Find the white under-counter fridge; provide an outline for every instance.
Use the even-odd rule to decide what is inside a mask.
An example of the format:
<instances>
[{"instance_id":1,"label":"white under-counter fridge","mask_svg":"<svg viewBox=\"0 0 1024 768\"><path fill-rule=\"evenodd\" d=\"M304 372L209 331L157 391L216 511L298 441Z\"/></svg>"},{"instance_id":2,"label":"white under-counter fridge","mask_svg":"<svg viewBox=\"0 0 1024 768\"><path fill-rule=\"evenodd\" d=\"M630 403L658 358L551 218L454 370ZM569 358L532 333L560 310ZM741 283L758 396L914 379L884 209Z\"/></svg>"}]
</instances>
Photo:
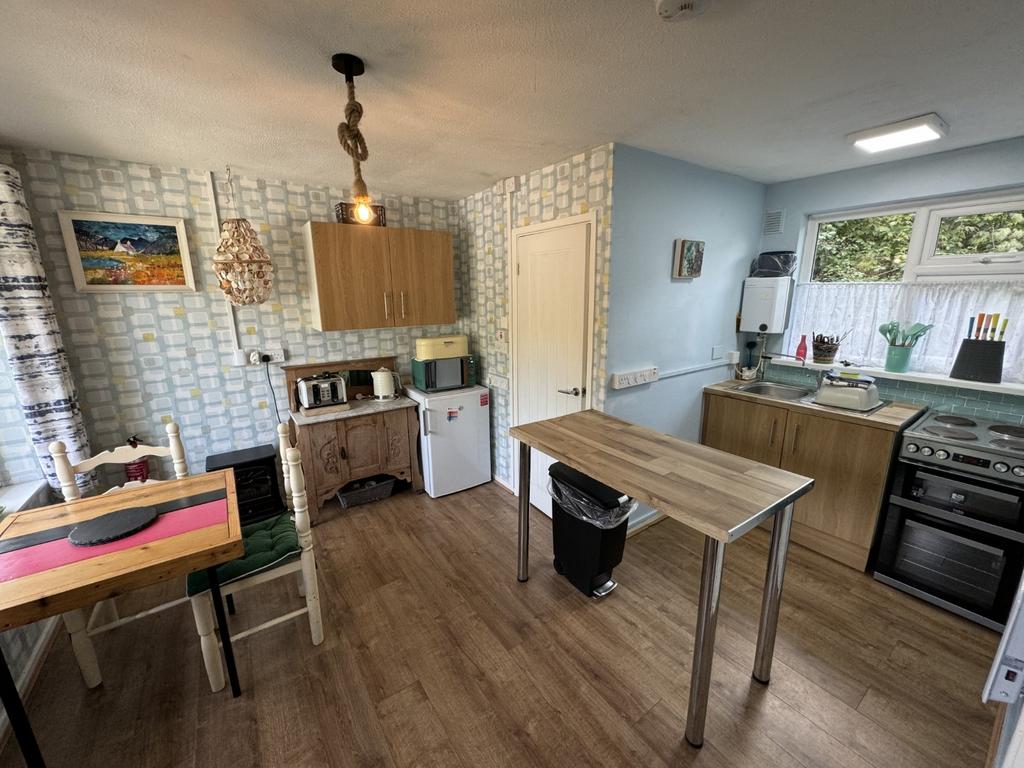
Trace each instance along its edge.
<instances>
[{"instance_id":1,"label":"white under-counter fridge","mask_svg":"<svg viewBox=\"0 0 1024 768\"><path fill-rule=\"evenodd\" d=\"M479 386L434 393L427 393L408 385L404 393L418 404L419 420L419 444L421 465L426 493L435 498L460 491L491 481L490 442L490 393L488 388Z\"/></svg>"}]
</instances>

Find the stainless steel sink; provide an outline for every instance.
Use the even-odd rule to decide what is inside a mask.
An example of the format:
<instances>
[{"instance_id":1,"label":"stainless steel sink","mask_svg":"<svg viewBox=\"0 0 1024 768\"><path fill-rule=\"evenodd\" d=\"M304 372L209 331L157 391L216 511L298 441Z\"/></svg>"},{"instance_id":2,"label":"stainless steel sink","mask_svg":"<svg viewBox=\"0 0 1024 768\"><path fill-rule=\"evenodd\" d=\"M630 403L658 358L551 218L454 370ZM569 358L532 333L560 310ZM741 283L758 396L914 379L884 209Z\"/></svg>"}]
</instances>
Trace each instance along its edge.
<instances>
[{"instance_id":1,"label":"stainless steel sink","mask_svg":"<svg viewBox=\"0 0 1024 768\"><path fill-rule=\"evenodd\" d=\"M798 400L811 394L812 390L795 386L775 383L758 381L741 385L736 388L737 391L783 400L791 401Z\"/></svg>"}]
</instances>

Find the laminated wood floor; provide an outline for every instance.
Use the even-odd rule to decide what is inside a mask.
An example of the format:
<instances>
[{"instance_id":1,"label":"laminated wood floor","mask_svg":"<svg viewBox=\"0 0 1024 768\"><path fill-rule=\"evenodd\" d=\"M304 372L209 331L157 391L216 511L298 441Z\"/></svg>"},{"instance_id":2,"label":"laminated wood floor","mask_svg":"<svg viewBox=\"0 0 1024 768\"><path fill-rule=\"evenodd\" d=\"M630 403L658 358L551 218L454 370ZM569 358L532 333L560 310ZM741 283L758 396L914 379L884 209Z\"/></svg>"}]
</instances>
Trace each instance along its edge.
<instances>
[{"instance_id":1,"label":"laminated wood floor","mask_svg":"<svg viewBox=\"0 0 1024 768\"><path fill-rule=\"evenodd\" d=\"M437 501L408 493L347 512L332 508L315 532L327 640L315 649L301 620L266 631L236 644L243 696L208 691L190 610L185 606L95 638L105 683L94 692L84 689L65 637L58 638L29 701L30 715L50 766L353 766L483 768L490 766L641 766L915 768L982 766L993 718L978 698L997 636L794 545L788 567L772 685L765 688L750 680L767 537L760 529L728 548L705 747L696 751L682 742L701 550L701 538L669 519L628 540L617 591L600 603L585 599L551 570L548 520L535 511L531 582L520 586L514 578L515 499L493 484ZM235 631L299 604L290 581L239 595ZM177 593L181 584L124 597L127 608ZM12 743L0 757L2 768L22 764Z\"/></svg>"}]
</instances>

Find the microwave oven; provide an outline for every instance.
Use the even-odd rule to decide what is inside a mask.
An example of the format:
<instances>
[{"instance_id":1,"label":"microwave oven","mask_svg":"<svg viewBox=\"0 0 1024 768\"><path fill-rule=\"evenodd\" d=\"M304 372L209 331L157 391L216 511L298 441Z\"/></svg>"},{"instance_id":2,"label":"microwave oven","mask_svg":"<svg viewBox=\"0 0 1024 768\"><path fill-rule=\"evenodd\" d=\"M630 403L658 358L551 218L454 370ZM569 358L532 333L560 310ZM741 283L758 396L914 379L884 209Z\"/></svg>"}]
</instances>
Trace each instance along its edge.
<instances>
[{"instance_id":1,"label":"microwave oven","mask_svg":"<svg viewBox=\"0 0 1024 768\"><path fill-rule=\"evenodd\" d=\"M465 356L426 360L412 359L412 368L413 382L415 387L425 392L437 392L475 386L476 382L476 362L474 357L470 355Z\"/></svg>"}]
</instances>

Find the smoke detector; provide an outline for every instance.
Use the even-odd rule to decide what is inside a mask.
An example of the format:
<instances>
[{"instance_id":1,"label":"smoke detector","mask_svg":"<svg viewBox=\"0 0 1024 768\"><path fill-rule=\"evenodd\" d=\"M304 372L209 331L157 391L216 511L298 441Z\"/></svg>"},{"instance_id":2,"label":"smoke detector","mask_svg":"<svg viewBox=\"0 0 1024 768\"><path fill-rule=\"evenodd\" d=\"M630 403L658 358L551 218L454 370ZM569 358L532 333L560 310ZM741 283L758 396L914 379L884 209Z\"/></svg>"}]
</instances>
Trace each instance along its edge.
<instances>
[{"instance_id":1,"label":"smoke detector","mask_svg":"<svg viewBox=\"0 0 1024 768\"><path fill-rule=\"evenodd\" d=\"M679 21L689 19L697 16L704 12L708 0L655 0L656 13L664 21Z\"/></svg>"}]
</instances>

